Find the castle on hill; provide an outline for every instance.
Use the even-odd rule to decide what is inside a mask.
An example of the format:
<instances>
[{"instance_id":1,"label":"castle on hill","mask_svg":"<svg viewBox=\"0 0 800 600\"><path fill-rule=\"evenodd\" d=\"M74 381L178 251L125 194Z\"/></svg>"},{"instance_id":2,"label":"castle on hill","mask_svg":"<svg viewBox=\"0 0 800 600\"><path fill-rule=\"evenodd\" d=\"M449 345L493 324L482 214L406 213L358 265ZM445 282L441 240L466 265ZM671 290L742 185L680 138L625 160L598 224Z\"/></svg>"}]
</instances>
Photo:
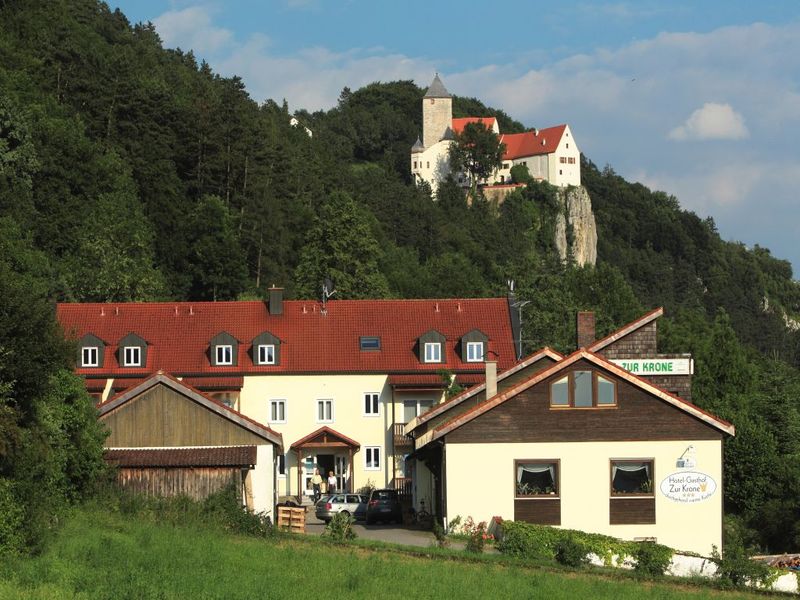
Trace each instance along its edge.
<instances>
[{"instance_id":1,"label":"castle on hill","mask_svg":"<svg viewBox=\"0 0 800 600\"><path fill-rule=\"evenodd\" d=\"M580 163L580 151L567 124L515 134L504 134L500 132L497 119L493 117L478 117L452 118L452 98L437 73L422 100L423 124L422 139L418 139L411 149L410 165L412 174L417 182L427 181L435 191L451 172L449 160L449 150L456 134L460 134L468 123L480 122L499 136L506 148L502 165L491 177L479 182L483 185L502 185L511 183L511 167L524 164L533 178L560 187L581 186ZM455 176L461 183L468 184L466 174L459 173Z\"/></svg>"}]
</instances>

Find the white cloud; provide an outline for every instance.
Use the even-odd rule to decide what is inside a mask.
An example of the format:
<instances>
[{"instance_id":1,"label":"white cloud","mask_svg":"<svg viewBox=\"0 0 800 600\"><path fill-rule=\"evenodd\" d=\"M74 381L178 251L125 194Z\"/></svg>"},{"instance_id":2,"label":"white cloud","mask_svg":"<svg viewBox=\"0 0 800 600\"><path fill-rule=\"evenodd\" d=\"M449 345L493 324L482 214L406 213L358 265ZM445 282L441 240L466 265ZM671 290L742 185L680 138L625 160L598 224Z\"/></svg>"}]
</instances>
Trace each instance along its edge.
<instances>
[{"instance_id":1,"label":"white cloud","mask_svg":"<svg viewBox=\"0 0 800 600\"><path fill-rule=\"evenodd\" d=\"M668 135L669 139L680 141L689 140L735 140L749 137L749 132L741 114L737 113L729 104L711 103L705 103L702 107L694 111L683 124L671 130Z\"/></svg>"},{"instance_id":2,"label":"white cloud","mask_svg":"<svg viewBox=\"0 0 800 600\"><path fill-rule=\"evenodd\" d=\"M213 54L232 45L234 38L233 33L228 29L217 27L212 24L212 10L201 6L191 6L185 9L169 11L154 19L154 25L165 46L175 48L179 47L185 50L193 50L198 54Z\"/></svg>"}]
</instances>

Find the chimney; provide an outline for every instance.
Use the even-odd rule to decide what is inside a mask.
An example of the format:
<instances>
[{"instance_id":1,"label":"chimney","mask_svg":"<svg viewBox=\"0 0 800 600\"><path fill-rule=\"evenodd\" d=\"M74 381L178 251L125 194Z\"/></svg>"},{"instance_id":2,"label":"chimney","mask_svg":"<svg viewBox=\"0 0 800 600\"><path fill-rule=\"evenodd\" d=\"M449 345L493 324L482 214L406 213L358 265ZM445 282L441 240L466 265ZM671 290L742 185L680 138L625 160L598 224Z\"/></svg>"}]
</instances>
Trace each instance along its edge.
<instances>
[{"instance_id":1,"label":"chimney","mask_svg":"<svg viewBox=\"0 0 800 600\"><path fill-rule=\"evenodd\" d=\"M485 377L486 399L488 400L497 394L497 361L493 359L487 359L485 362Z\"/></svg>"},{"instance_id":2,"label":"chimney","mask_svg":"<svg viewBox=\"0 0 800 600\"><path fill-rule=\"evenodd\" d=\"M273 286L269 288L269 304L268 308L270 315L283 315L283 288L278 288L273 285Z\"/></svg>"},{"instance_id":3,"label":"chimney","mask_svg":"<svg viewBox=\"0 0 800 600\"><path fill-rule=\"evenodd\" d=\"M592 345L595 340L595 314L590 311L581 311L577 313L577 348L586 348Z\"/></svg>"}]
</instances>

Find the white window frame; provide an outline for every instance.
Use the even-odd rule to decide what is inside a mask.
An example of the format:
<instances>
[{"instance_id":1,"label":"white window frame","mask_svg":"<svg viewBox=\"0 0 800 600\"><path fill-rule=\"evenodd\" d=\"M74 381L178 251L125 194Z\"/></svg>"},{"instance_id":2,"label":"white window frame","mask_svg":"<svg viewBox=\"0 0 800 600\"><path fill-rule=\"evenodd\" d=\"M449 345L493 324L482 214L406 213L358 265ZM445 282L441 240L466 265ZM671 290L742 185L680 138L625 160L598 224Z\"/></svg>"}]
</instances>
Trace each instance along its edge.
<instances>
[{"instance_id":1,"label":"white window frame","mask_svg":"<svg viewBox=\"0 0 800 600\"><path fill-rule=\"evenodd\" d=\"M99 347L95 346L83 346L81 353L81 367L99 367ZM92 361L92 354L94 359Z\"/></svg>"},{"instance_id":2,"label":"white window frame","mask_svg":"<svg viewBox=\"0 0 800 600\"><path fill-rule=\"evenodd\" d=\"M382 468L382 447L378 446L366 446L364 449L364 471L380 471Z\"/></svg>"},{"instance_id":3,"label":"white window frame","mask_svg":"<svg viewBox=\"0 0 800 600\"><path fill-rule=\"evenodd\" d=\"M233 346L229 344L220 344L215 347L216 366L229 366L233 365ZM224 357L224 353L227 348L228 353L229 353L227 361L219 359Z\"/></svg>"},{"instance_id":4,"label":"white window frame","mask_svg":"<svg viewBox=\"0 0 800 600\"><path fill-rule=\"evenodd\" d=\"M364 392L362 397L363 399L362 408L364 417L380 417L380 392ZM368 408L368 402L369 404L369 411Z\"/></svg>"},{"instance_id":5,"label":"white window frame","mask_svg":"<svg viewBox=\"0 0 800 600\"><path fill-rule=\"evenodd\" d=\"M270 399L269 406L269 411L270 423L287 423L287 404L286 399L278 398L280 399ZM274 412L273 407L278 407L282 405L283 419L273 419L273 414Z\"/></svg>"},{"instance_id":6,"label":"white window frame","mask_svg":"<svg viewBox=\"0 0 800 600\"><path fill-rule=\"evenodd\" d=\"M484 342L480 341L475 342L467 342L467 362L484 362Z\"/></svg>"},{"instance_id":7,"label":"white window frame","mask_svg":"<svg viewBox=\"0 0 800 600\"><path fill-rule=\"evenodd\" d=\"M329 398L324 399L318 399L316 403L316 423L333 423L335 419L335 411L334 413L335 405L334 400ZM320 420L320 407L323 406L323 403L329 403L330 409L329 411L325 411L323 408L323 418ZM324 412L329 412L329 417L330 418L324 418Z\"/></svg>"},{"instance_id":8,"label":"white window frame","mask_svg":"<svg viewBox=\"0 0 800 600\"><path fill-rule=\"evenodd\" d=\"M424 346L424 363L442 363L442 344L439 342L426 342Z\"/></svg>"},{"instance_id":9,"label":"white window frame","mask_svg":"<svg viewBox=\"0 0 800 600\"><path fill-rule=\"evenodd\" d=\"M275 344L262 344L257 346L257 357L259 365L272 365L276 364L276 359Z\"/></svg>"},{"instance_id":10,"label":"white window frame","mask_svg":"<svg viewBox=\"0 0 800 600\"><path fill-rule=\"evenodd\" d=\"M123 349L123 366L128 367L138 367L142 366L142 351L141 347L137 346L124 346ZM129 360L130 357L132 359L135 353L136 360ZM129 350L131 354L129 355Z\"/></svg>"}]
</instances>

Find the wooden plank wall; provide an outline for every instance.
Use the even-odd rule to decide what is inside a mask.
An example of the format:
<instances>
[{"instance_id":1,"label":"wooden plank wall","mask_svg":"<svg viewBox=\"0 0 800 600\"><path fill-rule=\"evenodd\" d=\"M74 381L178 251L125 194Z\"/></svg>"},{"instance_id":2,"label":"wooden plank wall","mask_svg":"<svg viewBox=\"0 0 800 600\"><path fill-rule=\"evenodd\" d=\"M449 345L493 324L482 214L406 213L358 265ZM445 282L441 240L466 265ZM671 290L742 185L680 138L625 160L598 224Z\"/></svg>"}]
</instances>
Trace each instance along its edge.
<instances>
[{"instance_id":1,"label":"wooden plank wall","mask_svg":"<svg viewBox=\"0 0 800 600\"><path fill-rule=\"evenodd\" d=\"M196 500L201 500L222 489L232 481L237 485L236 490L241 490L242 476L241 469L237 467L196 468L184 467L182 468L119 468L117 477L119 485L124 489L133 492L153 496L171 497L181 495L185 495Z\"/></svg>"}]
</instances>

